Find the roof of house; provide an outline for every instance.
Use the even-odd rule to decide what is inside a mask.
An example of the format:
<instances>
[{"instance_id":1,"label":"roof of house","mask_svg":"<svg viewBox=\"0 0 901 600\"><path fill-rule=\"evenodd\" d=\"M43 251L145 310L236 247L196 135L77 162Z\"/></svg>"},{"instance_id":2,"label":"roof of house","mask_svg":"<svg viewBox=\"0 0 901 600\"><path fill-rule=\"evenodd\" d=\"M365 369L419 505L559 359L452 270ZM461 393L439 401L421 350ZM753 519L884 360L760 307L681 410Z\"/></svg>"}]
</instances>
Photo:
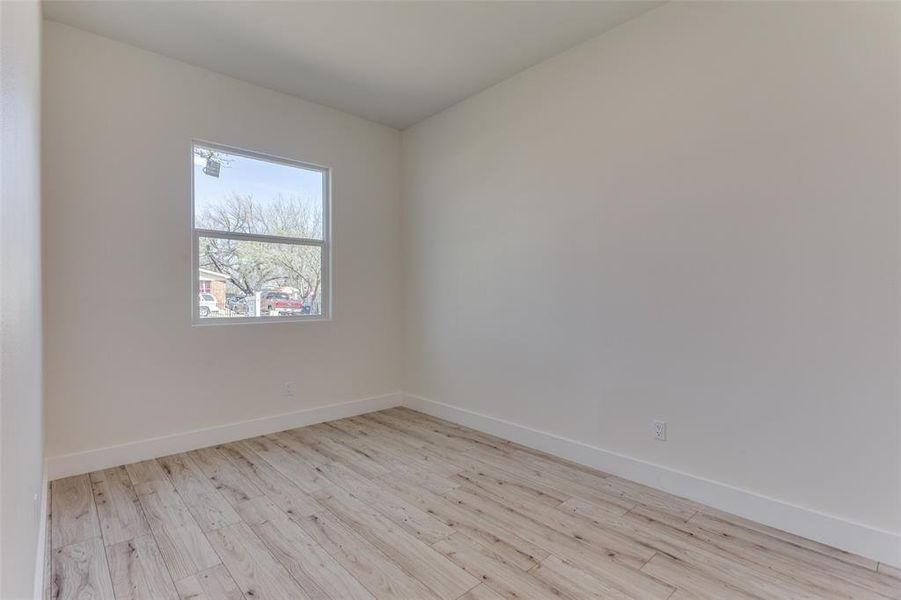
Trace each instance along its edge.
<instances>
[{"instance_id":1,"label":"roof of house","mask_svg":"<svg viewBox=\"0 0 901 600\"><path fill-rule=\"evenodd\" d=\"M226 281L230 279L229 276L221 273L200 268L199 271L199 280L205 280Z\"/></svg>"}]
</instances>

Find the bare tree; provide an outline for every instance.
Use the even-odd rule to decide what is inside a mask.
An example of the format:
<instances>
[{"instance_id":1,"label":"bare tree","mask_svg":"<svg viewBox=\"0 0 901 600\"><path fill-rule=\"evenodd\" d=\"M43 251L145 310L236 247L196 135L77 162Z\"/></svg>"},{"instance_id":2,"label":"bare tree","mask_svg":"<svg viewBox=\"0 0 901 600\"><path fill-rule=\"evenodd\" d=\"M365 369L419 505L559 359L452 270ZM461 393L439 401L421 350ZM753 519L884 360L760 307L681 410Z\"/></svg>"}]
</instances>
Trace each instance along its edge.
<instances>
[{"instance_id":1,"label":"bare tree","mask_svg":"<svg viewBox=\"0 0 901 600\"><path fill-rule=\"evenodd\" d=\"M296 288L304 299L312 304L320 296L322 282L321 249L317 246L295 245L204 238L201 248L201 266L227 275L233 285L247 295L264 288L279 285ZM268 203L255 202L251 195L231 194L218 203L207 206L196 222L199 228L213 230L321 240L322 234L322 210L299 197L278 196Z\"/></svg>"}]
</instances>

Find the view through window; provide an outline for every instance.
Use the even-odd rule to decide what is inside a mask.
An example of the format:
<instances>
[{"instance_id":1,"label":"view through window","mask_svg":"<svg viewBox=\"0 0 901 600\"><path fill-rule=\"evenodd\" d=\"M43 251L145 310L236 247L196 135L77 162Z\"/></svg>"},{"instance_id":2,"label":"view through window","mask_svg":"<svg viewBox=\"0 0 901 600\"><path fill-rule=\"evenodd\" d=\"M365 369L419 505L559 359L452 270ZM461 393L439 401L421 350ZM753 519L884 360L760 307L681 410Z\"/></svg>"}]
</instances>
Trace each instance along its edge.
<instances>
[{"instance_id":1,"label":"view through window","mask_svg":"<svg viewBox=\"0 0 901 600\"><path fill-rule=\"evenodd\" d=\"M206 322L223 319L246 321L318 318L326 316L328 284L328 170L323 168L207 144L194 143L193 151L194 319Z\"/></svg>"}]
</instances>

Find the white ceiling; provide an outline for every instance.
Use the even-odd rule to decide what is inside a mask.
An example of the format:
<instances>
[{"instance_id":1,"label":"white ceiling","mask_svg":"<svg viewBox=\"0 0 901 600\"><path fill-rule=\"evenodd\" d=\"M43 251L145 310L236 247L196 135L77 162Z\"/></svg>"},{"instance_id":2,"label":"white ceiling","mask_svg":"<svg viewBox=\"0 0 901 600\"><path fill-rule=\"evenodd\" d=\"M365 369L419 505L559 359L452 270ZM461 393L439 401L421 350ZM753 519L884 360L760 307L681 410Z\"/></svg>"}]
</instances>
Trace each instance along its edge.
<instances>
[{"instance_id":1,"label":"white ceiling","mask_svg":"<svg viewBox=\"0 0 901 600\"><path fill-rule=\"evenodd\" d=\"M244 80L287 93L401 129L411 125L522 70L662 4L644 0L576 2L556 1L437 1L291 2L247 1L241 2L159 1L44 0L45 17Z\"/></svg>"}]
</instances>

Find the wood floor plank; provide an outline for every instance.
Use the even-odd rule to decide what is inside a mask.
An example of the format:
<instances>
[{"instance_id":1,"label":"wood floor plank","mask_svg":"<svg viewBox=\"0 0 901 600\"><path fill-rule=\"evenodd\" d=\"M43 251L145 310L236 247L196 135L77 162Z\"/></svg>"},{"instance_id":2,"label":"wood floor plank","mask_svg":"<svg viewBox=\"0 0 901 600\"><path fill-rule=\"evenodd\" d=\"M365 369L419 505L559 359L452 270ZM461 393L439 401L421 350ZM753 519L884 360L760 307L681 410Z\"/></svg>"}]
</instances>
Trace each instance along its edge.
<instances>
[{"instance_id":1,"label":"wood floor plank","mask_svg":"<svg viewBox=\"0 0 901 600\"><path fill-rule=\"evenodd\" d=\"M327 600L374 600L374 596L335 559L295 522L265 497L251 499L238 507L242 517L274 556L288 571L311 598Z\"/></svg>"},{"instance_id":2,"label":"wood floor plank","mask_svg":"<svg viewBox=\"0 0 901 600\"><path fill-rule=\"evenodd\" d=\"M511 441L507 441L507 445L512 449L517 456L524 453L533 455L545 461L549 461L557 465L561 465L567 468L578 470L589 475L600 477L608 477L610 474L588 466L533 448Z\"/></svg>"},{"instance_id":3,"label":"wood floor plank","mask_svg":"<svg viewBox=\"0 0 901 600\"><path fill-rule=\"evenodd\" d=\"M613 504L619 506L625 510L630 510L637 506L635 502L625 497L609 486L606 478L600 478L599 482L594 485L587 485L560 475L556 472L525 463L521 463L517 460L505 457L497 458L475 455L481 464L477 470L490 470L494 473L501 473L505 471L521 480L530 482L535 489L552 490L557 494L567 497L577 496L599 503Z\"/></svg>"},{"instance_id":4,"label":"wood floor plank","mask_svg":"<svg viewBox=\"0 0 901 600\"><path fill-rule=\"evenodd\" d=\"M200 528L205 532L240 522L240 518L238 514L194 460L191 455L179 454L158 459L159 463ZM149 486L146 491L151 492L158 490L157 486Z\"/></svg>"},{"instance_id":5,"label":"wood floor plank","mask_svg":"<svg viewBox=\"0 0 901 600\"><path fill-rule=\"evenodd\" d=\"M736 588L725 582L710 578L691 565L662 554L657 554L641 569L645 573L651 575L679 589L684 590L700 600L765 600L765 597L750 594Z\"/></svg>"},{"instance_id":6,"label":"wood floor plank","mask_svg":"<svg viewBox=\"0 0 901 600\"><path fill-rule=\"evenodd\" d=\"M51 486L52 545L54 549L100 537L101 533L100 526L93 499L90 480L88 475L80 475L52 481Z\"/></svg>"},{"instance_id":7,"label":"wood floor plank","mask_svg":"<svg viewBox=\"0 0 901 600\"><path fill-rule=\"evenodd\" d=\"M415 424L424 429L434 432L439 432L445 436L469 442L471 447L475 449L484 448L489 448L505 454L515 451L512 443L492 435L459 425L402 407L396 407L382 412L382 414L391 415Z\"/></svg>"},{"instance_id":8,"label":"wood floor plank","mask_svg":"<svg viewBox=\"0 0 901 600\"><path fill-rule=\"evenodd\" d=\"M176 587L180 600L245 600L245 597L225 567L220 564L211 568L176 582Z\"/></svg>"},{"instance_id":9,"label":"wood floor plank","mask_svg":"<svg viewBox=\"0 0 901 600\"><path fill-rule=\"evenodd\" d=\"M362 417L375 422L394 432L399 436L406 440L426 447L435 448L442 447L442 437L422 426L411 422L387 411L382 411L375 413L370 413Z\"/></svg>"},{"instance_id":10,"label":"wood floor plank","mask_svg":"<svg viewBox=\"0 0 901 600\"><path fill-rule=\"evenodd\" d=\"M319 466L329 484L323 487L326 491L330 485L336 485L368 505L374 508L402 528L426 543L430 544L450 536L455 530L438 519L396 495L392 494L383 487L367 480L355 472L339 464Z\"/></svg>"},{"instance_id":11,"label":"wood floor plank","mask_svg":"<svg viewBox=\"0 0 901 600\"><path fill-rule=\"evenodd\" d=\"M699 511L699 516L704 516L733 524L739 527L777 539L802 549L820 554L835 560L852 564L871 570L877 570L877 561L863 557L780 530L734 515L708 507L702 507Z\"/></svg>"},{"instance_id":12,"label":"wood floor plank","mask_svg":"<svg viewBox=\"0 0 901 600\"><path fill-rule=\"evenodd\" d=\"M280 473L244 444L238 442L217 447L222 454L249 480L284 511L293 515L311 515L322 509L313 498L292 481Z\"/></svg>"},{"instance_id":13,"label":"wood floor plank","mask_svg":"<svg viewBox=\"0 0 901 600\"><path fill-rule=\"evenodd\" d=\"M358 421L355 421L353 417L350 417L327 422L326 424L339 429L352 436L365 438L369 436L372 430L365 425L361 425Z\"/></svg>"},{"instance_id":14,"label":"wood floor plank","mask_svg":"<svg viewBox=\"0 0 901 600\"><path fill-rule=\"evenodd\" d=\"M307 427L281 432L278 436L280 440L289 445L299 453L312 453L311 462L327 463L334 462L349 463L357 458L356 453L349 449L340 445Z\"/></svg>"},{"instance_id":15,"label":"wood floor plank","mask_svg":"<svg viewBox=\"0 0 901 600\"><path fill-rule=\"evenodd\" d=\"M90 474L95 505L98 513L103 538L106 545L111 545L132 539L150 532L141 506L128 473L124 466L96 472Z\"/></svg>"},{"instance_id":16,"label":"wood floor plank","mask_svg":"<svg viewBox=\"0 0 901 600\"><path fill-rule=\"evenodd\" d=\"M424 428L434 433L440 433L447 437L470 442L471 449L482 450L489 454L506 456L512 458L522 459L524 453L532 456L543 461L552 461L556 467L573 468L593 477L607 477L606 473L533 449L502 438L431 416L420 413L404 407L397 407L377 414L391 414L401 420L413 423L420 428Z\"/></svg>"},{"instance_id":17,"label":"wood floor plank","mask_svg":"<svg viewBox=\"0 0 901 600\"><path fill-rule=\"evenodd\" d=\"M387 428L375 421L371 421L374 431L370 433L367 439L372 446L392 456L406 467L427 471L443 476L451 475L459 471L459 465L450 460L448 456L438 451L429 444L419 443L415 439L401 435Z\"/></svg>"},{"instance_id":18,"label":"wood floor plank","mask_svg":"<svg viewBox=\"0 0 901 600\"><path fill-rule=\"evenodd\" d=\"M593 525L632 539L654 549L668 557L695 568L699 576L714 581L740 579L743 591L748 595L757 595L759 591L767 598L809 598L818 596L798 585L789 578L780 578L777 574L758 570L757 566L737 554L720 555L716 546L695 538L694 534L687 530L690 526L680 519L656 513L654 517L631 512L621 516L602 513L597 520L590 520Z\"/></svg>"},{"instance_id":19,"label":"wood floor plank","mask_svg":"<svg viewBox=\"0 0 901 600\"><path fill-rule=\"evenodd\" d=\"M516 565L523 570L527 570L535 566L550 554L545 549L522 538L518 534L478 511L470 511L445 497L433 493L419 486L416 479L407 480L403 474L398 473L391 477L382 478L386 486L405 499L429 514L434 516L456 531L462 531L469 537L480 541L490 546L492 551L500 555L508 562Z\"/></svg>"},{"instance_id":20,"label":"wood floor plank","mask_svg":"<svg viewBox=\"0 0 901 600\"><path fill-rule=\"evenodd\" d=\"M433 427L439 430L439 441L442 435L449 439L438 442L452 450L459 444L459 438L479 440L479 445L469 449L466 455L468 459L474 458L487 467L496 467L550 488L571 496L580 496L588 499L617 504L626 509L633 509L637 503L634 498L643 492L648 494L641 499L648 509L667 512L685 520L694 514L701 505L650 488L622 480L561 459L552 459L540 452L520 450L496 438L482 434L464 434L459 430L449 428L447 424L438 425L432 420ZM402 409L398 411L386 411L378 415L393 414L396 422L411 418L408 410ZM468 470L479 470L470 463L466 465Z\"/></svg>"},{"instance_id":21,"label":"wood floor plank","mask_svg":"<svg viewBox=\"0 0 901 600\"><path fill-rule=\"evenodd\" d=\"M517 448L510 457L534 468L548 471L559 477L590 488L603 486L610 475L580 466L570 462L557 459L552 459L540 453Z\"/></svg>"},{"instance_id":22,"label":"wood floor plank","mask_svg":"<svg viewBox=\"0 0 901 600\"><path fill-rule=\"evenodd\" d=\"M489 587L503 597L511 599L522 598L564 598L572 600L579 600L553 585L538 579L508 563L501 557L470 538L459 533L434 545L435 549L465 570L476 580Z\"/></svg>"},{"instance_id":23,"label":"wood floor plank","mask_svg":"<svg viewBox=\"0 0 901 600\"><path fill-rule=\"evenodd\" d=\"M103 543L99 536L89 540L75 543L53 550L51 566L51 597L55 600L115 600Z\"/></svg>"},{"instance_id":24,"label":"wood floor plank","mask_svg":"<svg viewBox=\"0 0 901 600\"><path fill-rule=\"evenodd\" d=\"M166 471L162 468L157 460L153 459L124 465L136 490L139 490L141 486L151 484L158 481L169 481Z\"/></svg>"},{"instance_id":25,"label":"wood floor plank","mask_svg":"<svg viewBox=\"0 0 901 600\"><path fill-rule=\"evenodd\" d=\"M313 467L323 464L334 462L334 459L324 454L314 445L296 435L297 430L288 430L266 436L288 452L293 454Z\"/></svg>"},{"instance_id":26,"label":"wood floor plank","mask_svg":"<svg viewBox=\"0 0 901 600\"><path fill-rule=\"evenodd\" d=\"M741 555L742 559L758 565L760 569L778 572L825 596L837 593L854 598L874 597L901 598L901 587L895 579L843 561L836 561L815 552L799 552L797 547L759 532L742 528L727 522L705 516L691 518L688 526L683 527L698 539L705 541L725 552L733 552Z\"/></svg>"},{"instance_id":27,"label":"wood floor plank","mask_svg":"<svg viewBox=\"0 0 901 600\"><path fill-rule=\"evenodd\" d=\"M454 600L479 582L425 543L403 530L376 510L342 489L335 488L315 495L317 500L351 529L389 557L405 571L416 578L443 600Z\"/></svg>"},{"instance_id":28,"label":"wood floor plank","mask_svg":"<svg viewBox=\"0 0 901 600\"><path fill-rule=\"evenodd\" d=\"M390 468L377 461L369 450L356 448L354 444L346 444L342 438L345 434L324 424L319 424L303 429L301 435L309 442L313 443L323 452L334 458L336 462L344 463L348 468L352 468L367 477L377 477L388 472Z\"/></svg>"},{"instance_id":29,"label":"wood floor plank","mask_svg":"<svg viewBox=\"0 0 901 600\"><path fill-rule=\"evenodd\" d=\"M657 551L652 546L605 527L600 523L588 521L535 500L530 495L519 493L509 493L514 489L503 486L497 486L490 488L465 485L446 495L457 500L465 497L471 505L478 507L480 500L487 501L483 508L489 507L496 514L501 509L506 509L508 518L511 517L536 535L543 535L549 542L557 544L562 542L565 536L594 547L592 551L609 557L617 562L638 569ZM557 534L552 541L550 535L551 530Z\"/></svg>"},{"instance_id":30,"label":"wood floor plank","mask_svg":"<svg viewBox=\"0 0 901 600\"><path fill-rule=\"evenodd\" d=\"M700 600L699 597L686 591L681 589L677 589L667 600Z\"/></svg>"},{"instance_id":31,"label":"wood floor plank","mask_svg":"<svg viewBox=\"0 0 901 600\"><path fill-rule=\"evenodd\" d=\"M668 586L654 585L647 585L643 587L636 586L633 581L626 585L614 580L608 580L594 576L576 565L552 555L546 559L535 569L530 572L532 576L576 598L603 600L667 600L675 589Z\"/></svg>"},{"instance_id":32,"label":"wood floor plank","mask_svg":"<svg viewBox=\"0 0 901 600\"><path fill-rule=\"evenodd\" d=\"M506 500L540 503L550 507L556 507L563 503L571 497L545 486L537 485L527 480L523 480L499 470L482 468L472 471L466 470L448 478L459 485L465 485L483 490L487 493L493 494Z\"/></svg>"},{"instance_id":33,"label":"wood floor plank","mask_svg":"<svg viewBox=\"0 0 901 600\"><path fill-rule=\"evenodd\" d=\"M116 600L177 600L178 596L173 582L152 536L148 534L107 547L107 554L112 582Z\"/></svg>"},{"instance_id":34,"label":"wood floor plank","mask_svg":"<svg viewBox=\"0 0 901 600\"><path fill-rule=\"evenodd\" d=\"M50 598L229 600L269 598L331 600L528 600L545 598L635 600L901 600L901 573L895 569L514 443L406 409L391 409L51 482L48 518Z\"/></svg>"},{"instance_id":35,"label":"wood floor plank","mask_svg":"<svg viewBox=\"0 0 901 600\"><path fill-rule=\"evenodd\" d=\"M818 585L824 578L807 579L807 584L800 581L808 577L809 568L779 564L788 557L771 556L775 562L758 559L759 549L747 546L742 547L726 538L705 535L703 531L677 518L659 513L647 514L631 512L622 517L603 512L592 515L593 523L640 541L672 558L694 565L700 576L719 581L741 581L735 585L751 595L764 594L764 597L814 598L829 598L836 597L855 598L867 591L860 589L849 591L844 596L841 591L853 589L836 579L836 587L832 589ZM578 514L592 514L591 511L580 510Z\"/></svg>"},{"instance_id":36,"label":"wood floor plank","mask_svg":"<svg viewBox=\"0 0 901 600\"><path fill-rule=\"evenodd\" d=\"M432 451L425 445L410 444L404 439L399 439L392 435L391 430L374 421L366 421L362 419L353 418L331 423L332 426L340 429L346 433L353 433L356 439L364 440L367 447L372 448L389 457L393 464L386 465L389 469L406 468L422 469L446 476L458 472L458 467Z\"/></svg>"},{"instance_id":37,"label":"wood floor plank","mask_svg":"<svg viewBox=\"0 0 901 600\"><path fill-rule=\"evenodd\" d=\"M159 482L154 492L140 495L140 500L152 532L164 561L173 579L178 581L216 566L221 562L200 527L170 482Z\"/></svg>"},{"instance_id":38,"label":"wood floor plank","mask_svg":"<svg viewBox=\"0 0 901 600\"><path fill-rule=\"evenodd\" d=\"M322 478L321 473L316 469L316 465L311 465L294 453L290 452L267 437L263 436L242 441L241 444L282 474L287 477L304 492L310 493L320 490L319 482Z\"/></svg>"},{"instance_id":39,"label":"wood floor plank","mask_svg":"<svg viewBox=\"0 0 901 600\"><path fill-rule=\"evenodd\" d=\"M504 471L520 480L528 481L538 489L553 490L566 496L578 496L591 500L616 504L629 511L636 504L624 497L624 491L606 484L607 476L596 476L591 485L577 480L577 476L567 477L553 470L549 470L546 465L531 464L523 460L522 453L518 454L508 448L503 448L498 444L483 443L473 448L464 435L457 433L453 435L443 432L426 432L401 418L388 416L384 413L377 413L371 417L379 422L392 424L399 430L412 435L420 435L428 439L445 453L464 470L477 472L484 469L489 469L495 472Z\"/></svg>"},{"instance_id":40,"label":"wood floor plank","mask_svg":"<svg viewBox=\"0 0 901 600\"><path fill-rule=\"evenodd\" d=\"M428 449L433 448L432 444L426 439L403 430L392 424L381 419L386 414L383 412L376 412L357 416L352 418L357 422L377 433L390 436L395 441L404 445L424 449Z\"/></svg>"},{"instance_id":41,"label":"wood floor plank","mask_svg":"<svg viewBox=\"0 0 901 600\"><path fill-rule=\"evenodd\" d=\"M719 581L746 594L776 600L789 600L835 598L843 597L839 592L832 593L808 586L796 578L794 573L783 572L755 563L739 549L720 544L710 539L705 540L688 524L678 520L654 518L630 513L616 520L611 518L605 525L614 530L625 524L634 524L635 528L628 530L633 536L658 549L660 553L685 565L689 565L709 579ZM860 596L861 600L868 596Z\"/></svg>"},{"instance_id":42,"label":"wood floor plank","mask_svg":"<svg viewBox=\"0 0 901 600\"><path fill-rule=\"evenodd\" d=\"M552 553L573 563L602 580L614 582L624 589L636 589L654 595L667 591L665 586L640 572L637 567L643 564L642 558L627 550L622 554L616 550L602 549L605 544L583 539L584 530L588 529L589 523L567 525L568 534L526 516L501 502L487 497L482 498L459 488L446 496L456 499L458 505L468 510L481 512L507 530L514 528L518 535L539 546L545 548L548 554ZM543 512L547 507L539 506L533 508Z\"/></svg>"},{"instance_id":43,"label":"wood floor plank","mask_svg":"<svg viewBox=\"0 0 901 600\"><path fill-rule=\"evenodd\" d=\"M206 448L186 453L189 459L203 475L207 477L217 491L233 506L237 505L250 499L262 496L264 492L242 473L216 448Z\"/></svg>"},{"instance_id":44,"label":"wood floor plank","mask_svg":"<svg viewBox=\"0 0 901 600\"><path fill-rule=\"evenodd\" d=\"M899 580L901 580L901 568L891 566L884 563L879 563L877 567L877 572Z\"/></svg>"},{"instance_id":45,"label":"wood floor plank","mask_svg":"<svg viewBox=\"0 0 901 600\"><path fill-rule=\"evenodd\" d=\"M285 598L296 598L300 600L309 600L310 596L304 590L275 558L247 524L242 522L211 531L208 535L211 543L221 558L223 563L246 597L261 600L281 600Z\"/></svg>"},{"instance_id":46,"label":"wood floor plank","mask_svg":"<svg viewBox=\"0 0 901 600\"><path fill-rule=\"evenodd\" d=\"M460 504L481 512L510 528L514 528L520 536L559 556L578 556L586 559L593 556L605 556L628 567L638 569L655 553L654 549L631 540L626 537L597 528L591 528L588 523L569 516L561 511L554 512L523 504L511 505L501 499L478 494L476 489L459 488L445 495Z\"/></svg>"},{"instance_id":47,"label":"wood floor plank","mask_svg":"<svg viewBox=\"0 0 901 600\"><path fill-rule=\"evenodd\" d=\"M411 436L419 438L427 442L433 447L441 448L453 452L459 452L462 456L468 453L477 453L484 456L506 457L511 453L511 449L504 444L472 430L467 430L459 428L447 427L441 424L429 422L424 423L417 419L391 410L369 415L377 421Z\"/></svg>"},{"instance_id":48,"label":"wood floor plank","mask_svg":"<svg viewBox=\"0 0 901 600\"><path fill-rule=\"evenodd\" d=\"M320 469L320 465L330 465L335 463L319 461L315 463L310 463L302 456L269 436L264 436L238 442L234 448L245 452L245 456L251 461L258 460L267 465L297 486L300 490L307 494L321 490L323 485L330 485ZM355 477L361 477L354 472ZM246 462L243 458L238 460Z\"/></svg>"},{"instance_id":49,"label":"wood floor plank","mask_svg":"<svg viewBox=\"0 0 901 600\"><path fill-rule=\"evenodd\" d=\"M422 584L419 580L408 575L379 550L357 534L351 531L330 513L324 513L294 519L309 535L372 593L379 600L433 600L438 597Z\"/></svg>"},{"instance_id":50,"label":"wood floor plank","mask_svg":"<svg viewBox=\"0 0 901 600\"><path fill-rule=\"evenodd\" d=\"M246 597L262 600L308 600L312 597L307 594L276 559L246 523L242 522L212 531L208 534L210 541L226 567Z\"/></svg>"},{"instance_id":51,"label":"wood floor plank","mask_svg":"<svg viewBox=\"0 0 901 600\"><path fill-rule=\"evenodd\" d=\"M629 511L620 505L602 501L589 501L579 497L571 497L559 505L557 509L572 513L596 521L602 521L608 518L625 515Z\"/></svg>"},{"instance_id":52,"label":"wood floor plank","mask_svg":"<svg viewBox=\"0 0 901 600\"><path fill-rule=\"evenodd\" d=\"M330 439L349 448L359 454L361 458L375 463L386 472L410 464L395 453L388 450L375 439L370 439L366 436L346 431L334 423L323 423L318 426L320 431Z\"/></svg>"},{"instance_id":53,"label":"wood floor plank","mask_svg":"<svg viewBox=\"0 0 901 600\"><path fill-rule=\"evenodd\" d=\"M459 484L447 478L431 472L420 469L410 468L403 468L389 473L376 479L381 483L396 480L401 478L422 489L437 495L442 495L451 490L459 486Z\"/></svg>"},{"instance_id":54,"label":"wood floor plank","mask_svg":"<svg viewBox=\"0 0 901 600\"><path fill-rule=\"evenodd\" d=\"M627 502L634 503L638 508L661 513L686 521L702 508L701 504L682 498L633 482L618 477L610 476L603 481L597 488L611 496L619 498Z\"/></svg>"},{"instance_id":55,"label":"wood floor plank","mask_svg":"<svg viewBox=\"0 0 901 600\"><path fill-rule=\"evenodd\" d=\"M463 595L459 600L503 600L504 596L495 591L491 588L484 584L480 584Z\"/></svg>"}]
</instances>

